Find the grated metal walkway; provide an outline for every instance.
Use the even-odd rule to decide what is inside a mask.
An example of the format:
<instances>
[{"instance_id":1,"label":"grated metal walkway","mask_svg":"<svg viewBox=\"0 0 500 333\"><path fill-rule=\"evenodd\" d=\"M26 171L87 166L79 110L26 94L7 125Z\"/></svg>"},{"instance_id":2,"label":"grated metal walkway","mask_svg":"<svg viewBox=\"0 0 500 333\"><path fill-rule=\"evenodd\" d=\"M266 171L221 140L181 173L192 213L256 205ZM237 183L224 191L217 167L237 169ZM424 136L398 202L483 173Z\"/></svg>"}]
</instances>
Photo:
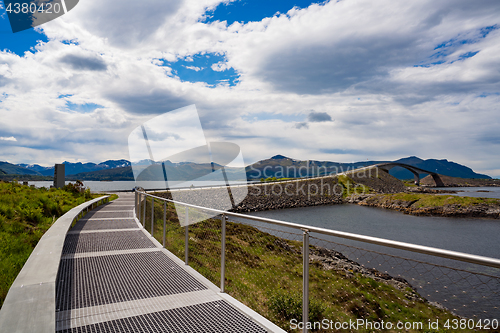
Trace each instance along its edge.
<instances>
[{"instance_id":1,"label":"grated metal walkway","mask_svg":"<svg viewBox=\"0 0 500 333\"><path fill-rule=\"evenodd\" d=\"M282 331L256 313L224 294L218 293L218 288L199 275L189 270L180 260L164 249L156 242L150 236L134 218L134 194L120 194L120 198L108 204L95 209L79 220L66 236L63 253L56 282L56 332L212 332L231 333Z\"/></svg>"}]
</instances>

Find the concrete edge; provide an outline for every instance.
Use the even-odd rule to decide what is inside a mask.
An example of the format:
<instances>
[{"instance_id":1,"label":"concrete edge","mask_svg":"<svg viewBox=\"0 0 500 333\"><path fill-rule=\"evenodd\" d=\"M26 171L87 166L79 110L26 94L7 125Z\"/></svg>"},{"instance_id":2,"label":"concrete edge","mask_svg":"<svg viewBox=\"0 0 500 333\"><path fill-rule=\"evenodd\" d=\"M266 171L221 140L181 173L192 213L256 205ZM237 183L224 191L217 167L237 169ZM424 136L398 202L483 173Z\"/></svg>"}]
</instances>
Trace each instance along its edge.
<instances>
[{"instance_id":1,"label":"concrete edge","mask_svg":"<svg viewBox=\"0 0 500 333\"><path fill-rule=\"evenodd\" d=\"M219 296L245 314L261 325L270 332L280 332L286 333L286 331L282 329L267 319L239 301L226 293L219 293Z\"/></svg>"},{"instance_id":2,"label":"concrete edge","mask_svg":"<svg viewBox=\"0 0 500 333\"><path fill-rule=\"evenodd\" d=\"M109 198L111 196L104 196L85 202L73 208L54 222L41 238L12 285L9 290L0 312L0 326L4 332L17 332L21 333L36 332L51 333L55 332L55 285L65 239L66 234L70 228L75 218L88 207L95 203Z\"/></svg>"},{"instance_id":3,"label":"concrete edge","mask_svg":"<svg viewBox=\"0 0 500 333\"><path fill-rule=\"evenodd\" d=\"M269 332L273 332L286 333L286 331L282 329L258 313L231 296L225 293L221 293L219 288L193 268L184 264L186 263L168 250L164 248L162 244L151 235L142 225L136 216L135 206L133 210L134 214L134 218L136 222L146 236L171 259L182 268L201 283L211 290L215 292L223 299L232 305L238 310L266 329Z\"/></svg>"}]
</instances>

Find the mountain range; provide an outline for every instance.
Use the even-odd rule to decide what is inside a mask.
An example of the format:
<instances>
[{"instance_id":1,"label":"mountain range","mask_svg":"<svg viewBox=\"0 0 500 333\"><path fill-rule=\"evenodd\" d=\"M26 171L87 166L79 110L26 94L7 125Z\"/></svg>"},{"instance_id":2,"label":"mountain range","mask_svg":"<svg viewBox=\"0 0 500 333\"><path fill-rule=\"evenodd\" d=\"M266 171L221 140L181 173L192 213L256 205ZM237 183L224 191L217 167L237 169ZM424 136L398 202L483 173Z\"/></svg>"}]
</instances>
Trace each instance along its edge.
<instances>
[{"instance_id":1,"label":"mountain range","mask_svg":"<svg viewBox=\"0 0 500 333\"><path fill-rule=\"evenodd\" d=\"M123 160L109 160L98 164L92 163L80 163L82 162L74 163L68 162L66 161L61 164L65 164L65 173L67 176L82 173L104 170L115 169L115 168L131 166L131 162L121 159ZM41 166L37 164L17 164L16 166L30 170L35 173L28 173L28 171L18 169L18 171L25 171L25 173L17 173L20 174L33 174L45 176L54 176L54 166L48 167ZM3 169L1 165L0 164L0 169Z\"/></svg>"},{"instance_id":2,"label":"mountain range","mask_svg":"<svg viewBox=\"0 0 500 333\"><path fill-rule=\"evenodd\" d=\"M331 161L298 160L286 157L282 155L277 155L270 158L257 162L246 167L246 172L248 180L257 180L270 177L285 178L290 178L312 176L318 176L352 170L357 168L385 162L395 162L408 164L429 171L433 171L446 176L463 178L492 179L487 175L475 173L471 168L445 159L431 159L423 160L414 156L404 158L394 161L368 161L348 163L330 162ZM77 163L65 162L66 180L95 180L106 181L135 180L130 161L123 160L109 160L98 164L92 163ZM174 176L175 180L194 179L211 173L213 165L207 164L185 163L174 164L167 161L165 167L167 174ZM35 164L20 164L16 165L5 162L0 162L0 176L6 174L49 176L53 176L55 167L45 167ZM390 170L390 174L400 179L413 179L413 174L409 171L398 166ZM149 168L143 175L145 181L161 169L161 163ZM226 167L226 172L230 175L234 171ZM143 161L143 167L149 164L149 161ZM221 167L215 164L215 170Z\"/></svg>"},{"instance_id":3,"label":"mountain range","mask_svg":"<svg viewBox=\"0 0 500 333\"><path fill-rule=\"evenodd\" d=\"M483 174L476 173L469 167L443 159L442 160L432 159L423 160L414 156L408 157L393 161L368 161L348 163L344 163L324 161L309 161L297 160L280 155L277 155L272 158L260 161L247 167L247 177L250 179L256 179L272 177L281 178L291 178L309 176L319 176L352 170L363 167L381 163L394 162L411 165L426 170L453 177L464 178L491 179L491 177ZM390 170L390 174L399 179L413 179L413 174L409 171L400 167L395 167ZM294 172L301 173L295 176Z\"/></svg>"}]
</instances>

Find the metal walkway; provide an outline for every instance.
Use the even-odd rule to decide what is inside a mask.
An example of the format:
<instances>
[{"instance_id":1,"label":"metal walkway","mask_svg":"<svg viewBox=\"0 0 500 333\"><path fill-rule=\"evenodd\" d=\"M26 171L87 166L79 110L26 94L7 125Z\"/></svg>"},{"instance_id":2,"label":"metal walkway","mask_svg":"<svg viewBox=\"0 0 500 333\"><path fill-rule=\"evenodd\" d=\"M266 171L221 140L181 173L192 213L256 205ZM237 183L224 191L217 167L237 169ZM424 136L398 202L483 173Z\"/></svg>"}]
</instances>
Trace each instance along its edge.
<instances>
[{"instance_id":1,"label":"metal walkway","mask_svg":"<svg viewBox=\"0 0 500 333\"><path fill-rule=\"evenodd\" d=\"M166 250L144 230L134 217L134 194L120 194L120 198L91 211L71 229L66 238L56 283L56 332L63 332L219 332L223 333L266 332L285 332L264 318L226 294L220 293L218 288Z\"/></svg>"}]
</instances>

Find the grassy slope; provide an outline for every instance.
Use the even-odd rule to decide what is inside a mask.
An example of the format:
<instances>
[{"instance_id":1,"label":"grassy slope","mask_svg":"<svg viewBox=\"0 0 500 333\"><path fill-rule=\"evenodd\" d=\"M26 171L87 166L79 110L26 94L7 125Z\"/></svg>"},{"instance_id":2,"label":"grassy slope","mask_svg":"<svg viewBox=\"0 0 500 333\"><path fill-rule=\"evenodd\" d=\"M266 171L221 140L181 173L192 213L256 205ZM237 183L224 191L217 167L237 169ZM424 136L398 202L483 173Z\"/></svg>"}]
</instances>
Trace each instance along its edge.
<instances>
[{"instance_id":1,"label":"grassy slope","mask_svg":"<svg viewBox=\"0 0 500 333\"><path fill-rule=\"evenodd\" d=\"M301 242L291 241L268 234L250 226L228 222L227 226L226 257L226 292L289 332L291 318L301 318L302 265ZM310 320L320 320L347 321L361 318L374 321L397 322L397 320L427 323L428 318L444 320L456 317L445 311L437 309L426 302L409 297L411 293L399 290L389 285L355 273L323 269L321 264L313 262L310 266L310 293L312 300L310 306ZM211 219L189 227L189 264L216 285L220 285L220 221ZM174 207L169 205L167 210L166 239L166 248L184 260L184 228L179 227L179 223ZM162 243L163 231L163 204L156 203L155 208L155 237ZM150 202L147 203L146 228L151 229Z\"/></svg>"},{"instance_id":2,"label":"grassy slope","mask_svg":"<svg viewBox=\"0 0 500 333\"><path fill-rule=\"evenodd\" d=\"M80 193L73 187L66 187L66 190L60 189L38 189L11 183L0 182L0 306L1 306L11 285L41 237L56 219L74 207L94 197L88 192Z\"/></svg>"}]
</instances>

